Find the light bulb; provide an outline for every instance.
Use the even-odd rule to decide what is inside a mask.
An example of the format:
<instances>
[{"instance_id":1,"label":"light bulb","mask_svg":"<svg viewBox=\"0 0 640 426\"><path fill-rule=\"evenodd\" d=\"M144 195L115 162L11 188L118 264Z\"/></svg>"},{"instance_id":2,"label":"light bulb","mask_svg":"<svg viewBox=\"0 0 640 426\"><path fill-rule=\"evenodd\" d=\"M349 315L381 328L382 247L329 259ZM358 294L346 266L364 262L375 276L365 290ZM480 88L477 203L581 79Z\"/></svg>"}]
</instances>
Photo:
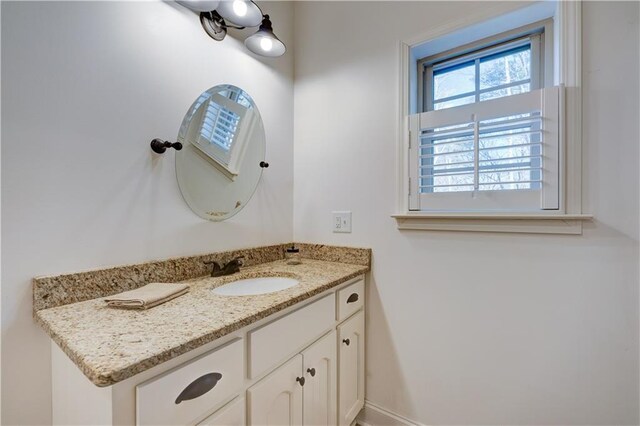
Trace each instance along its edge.
<instances>
[{"instance_id":1,"label":"light bulb","mask_svg":"<svg viewBox=\"0 0 640 426\"><path fill-rule=\"evenodd\" d=\"M273 47L273 42L270 38L266 37L262 37L260 41L260 46L264 51L269 52Z\"/></svg>"},{"instance_id":2,"label":"light bulb","mask_svg":"<svg viewBox=\"0 0 640 426\"><path fill-rule=\"evenodd\" d=\"M233 10L236 15L240 17L244 17L247 13L248 9L247 4L243 1L239 0L235 0L233 3Z\"/></svg>"}]
</instances>

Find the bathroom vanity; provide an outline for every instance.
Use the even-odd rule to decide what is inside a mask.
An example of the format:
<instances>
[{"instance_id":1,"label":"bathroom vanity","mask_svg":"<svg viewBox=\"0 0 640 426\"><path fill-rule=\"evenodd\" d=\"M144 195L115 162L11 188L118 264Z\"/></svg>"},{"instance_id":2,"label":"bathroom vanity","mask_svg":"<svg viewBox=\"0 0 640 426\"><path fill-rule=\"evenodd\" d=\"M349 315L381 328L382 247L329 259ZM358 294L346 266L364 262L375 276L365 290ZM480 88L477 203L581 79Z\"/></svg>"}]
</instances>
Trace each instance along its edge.
<instances>
[{"instance_id":1,"label":"bathroom vanity","mask_svg":"<svg viewBox=\"0 0 640 426\"><path fill-rule=\"evenodd\" d=\"M191 288L188 294L146 311L119 310L106 307L101 297L37 310L34 316L52 338L53 424L220 425L312 425L351 425L364 404L365 274L369 269L370 255L369 250L341 248L348 261L356 261L361 264L339 262L340 256L324 246L319 251L302 244L302 264L291 266L283 259L274 260L248 253L249 265L237 274L218 278L198 277L187 281ZM245 278L284 277L297 280L299 284L271 293L237 296L219 295L213 290ZM88 272L83 278L46 277L35 280L34 298L49 294L46 300L58 297L54 290L62 285L88 278L110 280L113 275L127 276L127 271ZM175 260L170 260L169 270L180 271Z\"/></svg>"}]
</instances>

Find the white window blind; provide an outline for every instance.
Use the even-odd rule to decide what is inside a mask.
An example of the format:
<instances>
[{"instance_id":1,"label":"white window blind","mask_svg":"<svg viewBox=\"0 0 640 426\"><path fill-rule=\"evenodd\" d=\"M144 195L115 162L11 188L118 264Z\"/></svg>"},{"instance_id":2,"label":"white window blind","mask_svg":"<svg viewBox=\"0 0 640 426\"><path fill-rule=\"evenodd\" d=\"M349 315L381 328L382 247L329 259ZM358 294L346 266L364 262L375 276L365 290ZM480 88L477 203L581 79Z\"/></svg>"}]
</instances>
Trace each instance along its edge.
<instances>
[{"instance_id":1,"label":"white window blind","mask_svg":"<svg viewBox=\"0 0 640 426\"><path fill-rule=\"evenodd\" d=\"M226 151L230 151L240 120L240 116L232 111L210 100L208 100L200 132L200 143L215 143L222 149Z\"/></svg>"},{"instance_id":2,"label":"white window blind","mask_svg":"<svg viewBox=\"0 0 640 426\"><path fill-rule=\"evenodd\" d=\"M560 107L562 90L558 86L491 100L417 114L410 117L410 139L409 160L410 164L409 203L411 210L455 211L520 211L553 210L559 208L560 175L559 170L560 146Z\"/></svg>"}]
</instances>

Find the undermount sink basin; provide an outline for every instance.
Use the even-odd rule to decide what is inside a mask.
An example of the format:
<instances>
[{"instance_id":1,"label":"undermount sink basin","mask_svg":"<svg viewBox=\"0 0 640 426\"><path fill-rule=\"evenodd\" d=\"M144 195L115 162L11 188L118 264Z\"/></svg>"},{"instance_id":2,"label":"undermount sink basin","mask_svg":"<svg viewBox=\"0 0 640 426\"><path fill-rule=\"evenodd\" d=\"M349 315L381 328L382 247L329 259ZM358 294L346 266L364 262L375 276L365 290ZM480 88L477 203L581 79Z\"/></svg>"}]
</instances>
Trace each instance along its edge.
<instances>
[{"instance_id":1,"label":"undermount sink basin","mask_svg":"<svg viewBox=\"0 0 640 426\"><path fill-rule=\"evenodd\" d=\"M290 288L299 284L298 280L292 278L282 277L259 277L257 278L252 278L242 279L217 287L212 290L216 295L231 296L237 296L258 295L270 293Z\"/></svg>"}]
</instances>

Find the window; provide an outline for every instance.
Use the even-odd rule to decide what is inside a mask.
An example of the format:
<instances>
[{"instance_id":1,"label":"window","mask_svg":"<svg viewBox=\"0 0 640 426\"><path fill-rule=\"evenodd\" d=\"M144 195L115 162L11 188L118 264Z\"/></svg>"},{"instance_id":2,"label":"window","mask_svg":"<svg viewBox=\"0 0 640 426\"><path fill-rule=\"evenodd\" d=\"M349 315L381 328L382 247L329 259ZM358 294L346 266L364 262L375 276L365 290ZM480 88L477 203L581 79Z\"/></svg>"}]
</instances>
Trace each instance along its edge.
<instances>
[{"instance_id":1,"label":"window","mask_svg":"<svg viewBox=\"0 0 640 426\"><path fill-rule=\"evenodd\" d=\"M487 19L486 15L464 16L467 24L451 29L451 22L429 29L427 33L400 43L400 117L398 152L398 213L394 215L399 229L581 234L583 220L591 220L591 215L582 213L581 200L581 2L550 1L531 4Z\"/></svg>"},{"instance_id":2,"label":"window","mask_svg":"<svg viewBox=\"0 0 640 426\"><path fill-rule=\"evenodd\" d=\"M527 92L545 87L545 77L551 81L552 67L551 55L545 56L545 32L552 32L552 20L547 20L501 34L457 48L421 59L417 62L419 74L421 75L422 101L420 112L443 109L476 102Z\"/></svg>"},{"instance_id":3,"label":"window","mask_svg":"<svg viewBox=\"0 0 640 426\"><path fill-rule=\"evenodd\" d=\"M425 93L423 111L442 109L531 91L542 87L543 63L540 52L540 44L541 34L534 35L448 60L438 62L426 60L423 64L423 70Z\"/></svg>"},{"instance_id":4,"label":"window","mask_svg":"<svg viewBox=\"0 0 640 426\"><path fill-rule=\"evenodd\" d=\"M446 128L429 128L421 140L421 159L420 188L422 192L451 192L477 190L483 191L540 189L542 174L542 132L540 110L522 114L478 122L478 153L474 149L473 122ZM528 92L541 88L543 59L540 50L543 32L538 29L535 33L446 59L428 58L419 62L425 81L425 111L439 110ZM476 172L474 157L476 153L479 159Z\"/></svg>"},{"instance_id":5,"label":"window","mask_svg":"<svg viewBox=\"0 0 640 426\"><path fill-rule=\"evenodd\" d=\"M410 160L414 166L410 186L411 210L533 211L558 209L559 116L560 89L544 91L545 62L544 57L545 24L541 22L425 58L417 62L422 81L421 106L424 113L412 117Z\"/></svg>"}]
</instances>

